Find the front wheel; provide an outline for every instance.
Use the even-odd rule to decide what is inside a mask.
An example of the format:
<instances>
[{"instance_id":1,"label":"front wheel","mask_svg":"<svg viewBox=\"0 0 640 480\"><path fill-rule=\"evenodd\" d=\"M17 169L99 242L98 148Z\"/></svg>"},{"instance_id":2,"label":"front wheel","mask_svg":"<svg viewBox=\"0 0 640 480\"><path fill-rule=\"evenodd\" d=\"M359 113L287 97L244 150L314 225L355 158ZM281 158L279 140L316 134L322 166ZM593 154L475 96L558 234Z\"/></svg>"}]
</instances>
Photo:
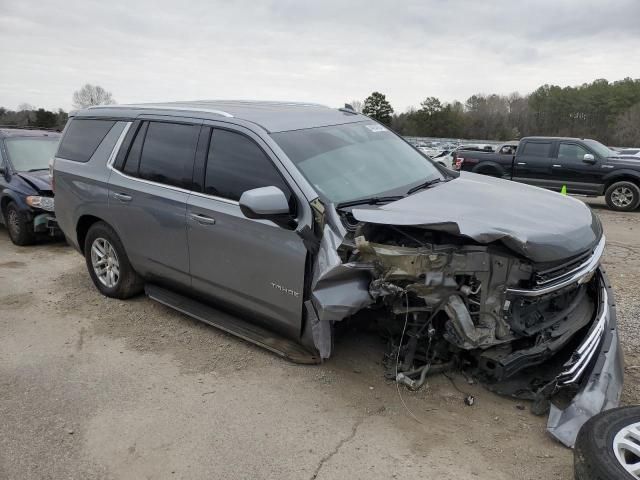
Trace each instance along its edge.
<instances>
[{"instance_id":1,"label":"front wheel","mask_svg":"<svg viewBox=\"0 0 640 480\"><path fill-rule=\"evenodd\" d=\"M114 298L125 299L140 293L143 287L143 281L131 266L121 241L113 229L104 222L97 222L90 227L85 239L84 250L87 267L94 284L103 295Z\"/></svg>"},{"instance_id":2,"label":"front wheel","mask_svg":"<svg viewBox=\"0 0 640 480\"><path fill-rule=\"evenodd\" d=\"M628 406L605 411L593 417L583 425L577 437L574 452L574 471L576 480L640 480L640 406Z\"/></svg>"},{"instance_id":3,"label":"front wheel","mask_svg":"<svg viewBox=\"0 0 640 480\"><path fill-rule=\"evenodd\" d=\"M7 227L10 238L15 245L22 246L33 244L35 241L35 234L32 223L30 222L26 213L20 210L14 202L12 202L7 205L5 216L5 223Z\"/></svg>"},{"instance_id":4,"label":"front wheel","mask_svg":"<svg viewBox=\"0 0 640 480\"><path fill-rule=\"evenodd\" d=\"M611 209L619 211L631 211L636 209L640 203L640 187L634 183L629 181L621 181L613 184L605 191L605 199L607 204Z\"/></svg>"}]
</instances>

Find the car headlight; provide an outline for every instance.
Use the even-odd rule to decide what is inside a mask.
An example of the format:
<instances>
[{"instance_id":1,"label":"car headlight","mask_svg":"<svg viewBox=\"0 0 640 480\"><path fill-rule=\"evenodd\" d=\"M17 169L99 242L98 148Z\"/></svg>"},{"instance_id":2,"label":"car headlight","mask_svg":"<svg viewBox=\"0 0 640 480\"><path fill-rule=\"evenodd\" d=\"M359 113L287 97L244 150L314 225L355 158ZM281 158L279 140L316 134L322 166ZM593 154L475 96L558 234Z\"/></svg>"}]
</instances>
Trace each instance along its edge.
<instances>
[{"instance_id":1,"label":"car headlight","mask_svg":"<svg viewBox=\"0 0 640 480\"><path fill-rule=\"evenodd\" d=\"M30 196L26 196L26 202L29 206L47 211L54 212L54 197Z\"/></svg>"}]
</instances>

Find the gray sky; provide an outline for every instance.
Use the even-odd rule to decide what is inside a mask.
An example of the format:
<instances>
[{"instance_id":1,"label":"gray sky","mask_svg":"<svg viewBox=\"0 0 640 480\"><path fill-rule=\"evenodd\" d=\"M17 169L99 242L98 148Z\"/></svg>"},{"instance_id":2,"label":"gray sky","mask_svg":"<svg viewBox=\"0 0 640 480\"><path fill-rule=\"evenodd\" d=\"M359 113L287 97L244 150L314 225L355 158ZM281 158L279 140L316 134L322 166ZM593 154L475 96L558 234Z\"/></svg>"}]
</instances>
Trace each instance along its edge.
<instances>
[{"instance_id":1,"label":"gray sky","mask_svg":"<svg viewBox=\"0 0 640 480\"><path fill-rule=\"evenodd\" d=\"M15 108L21 101L47 108L70 108L72 93L85 83L98 84L112 92L118 103L221 98L312 101L337 106L352 99L363 99L375 89L384 93L399 113L429 96L463 101L474 93L528 93L543 84L576 85L599 78L614 80L626 77L640 78L640 0L482 0L405 0L401 1L357 0L177 1L121 0L0 0L0 106Z\"/></svg>"}]
</instances>

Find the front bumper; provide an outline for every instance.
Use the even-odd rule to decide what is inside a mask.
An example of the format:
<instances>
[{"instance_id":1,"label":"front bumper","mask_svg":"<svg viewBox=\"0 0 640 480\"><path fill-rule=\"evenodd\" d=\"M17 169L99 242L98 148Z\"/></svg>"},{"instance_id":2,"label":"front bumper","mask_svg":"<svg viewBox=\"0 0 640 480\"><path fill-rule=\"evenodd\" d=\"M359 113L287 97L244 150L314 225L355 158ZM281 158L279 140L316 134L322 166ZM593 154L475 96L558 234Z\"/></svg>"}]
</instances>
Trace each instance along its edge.
<instances>
[{"instance_id":1,"label":"front bumper","mask_svg":"<svg viewBox=\"0 0 640 480\"><path fill-rule=\"evenodd\" d=\"M47 233L52 236L57 236L62 234L57 222L55 215L52 213L42 213L38 214L35 214L33 218L33 225L35 233Z\"/></svg>"},{"instance_id":2,"label":"front bumper","mask_svg":"<svg viewBox=\"0 0 640 480\"><path fill-rule=\"evenodd\" d=\"M552 399L547 427L551 435L568 447L573 447L578 431L587 420L598 413L618 406L623 385L623 354L617 330L616 313L613 292L605 271L600 267L597 272L600 291L600 303L597 316L585 338L554 382L554 389L558 391L569 388L577 388L577 392L565 409L555 405Z\"/></svg>"}]
</instances>

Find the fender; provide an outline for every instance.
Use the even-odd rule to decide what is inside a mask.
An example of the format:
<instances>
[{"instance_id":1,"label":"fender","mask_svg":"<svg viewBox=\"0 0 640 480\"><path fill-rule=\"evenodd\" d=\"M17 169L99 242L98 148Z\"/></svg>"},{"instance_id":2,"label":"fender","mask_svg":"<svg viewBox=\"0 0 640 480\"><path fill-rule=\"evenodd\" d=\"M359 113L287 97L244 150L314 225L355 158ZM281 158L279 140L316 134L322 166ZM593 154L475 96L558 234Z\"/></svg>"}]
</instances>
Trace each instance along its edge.
<instances>
[{"instance_id":1,"label":"fender","mask_svg":"<svg viewBox=\"0 0 640 480\"><path fill-rule=\"evenodd\" d=\"M607 185L618 179L627 178L631 178L636 180L640 185L640 161L639 163L639 170L635 170L628 168L623 168L614 170L607 174L603 178L603 184Z\"/></svg>"},{"instance_id":2,"label":"fender","mask_svg":"<svg viewBox=\"0 0 640 480\"><path fill-rule=\"evenodd\" d=\"M31 213L31 208L26 204L25 199L27 194L22 194L21 192L17 192L8 188L4 188L0 193L0 205L4 206L6 202L13 201L18 206L20 210L24 210Z\"/></svg>"}]
</instances>

